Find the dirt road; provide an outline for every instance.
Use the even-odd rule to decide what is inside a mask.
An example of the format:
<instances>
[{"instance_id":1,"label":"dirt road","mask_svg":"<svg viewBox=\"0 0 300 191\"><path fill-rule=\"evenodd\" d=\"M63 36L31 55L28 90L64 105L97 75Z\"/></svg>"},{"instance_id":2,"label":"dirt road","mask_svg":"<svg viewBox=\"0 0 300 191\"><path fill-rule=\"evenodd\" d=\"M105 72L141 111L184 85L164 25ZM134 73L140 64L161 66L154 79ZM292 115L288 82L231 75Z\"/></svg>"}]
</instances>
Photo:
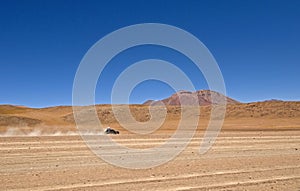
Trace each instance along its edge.
<instances>
[{"instance_id":1,"label":"dirt road","mask_svg":"<svg viewBox=\"0 0 300 191\"><path fill-rule=\"evenodd\" d=\"M221 133L211 150L202 156L198 154L199 147L202 135L196 135L184 152L172 161L158 167L144 170L131 170L113 166L96 157L88 148L79 136L71 136L7 137L0 137L0 185L0 190L256 190L281 190L300 191L300 130L293 131L226 131ZM120 143L130 147L155 146L166 140L164 135L154 135L142 139L122 134L114 137Z\"/></svg>"}]
</instances>

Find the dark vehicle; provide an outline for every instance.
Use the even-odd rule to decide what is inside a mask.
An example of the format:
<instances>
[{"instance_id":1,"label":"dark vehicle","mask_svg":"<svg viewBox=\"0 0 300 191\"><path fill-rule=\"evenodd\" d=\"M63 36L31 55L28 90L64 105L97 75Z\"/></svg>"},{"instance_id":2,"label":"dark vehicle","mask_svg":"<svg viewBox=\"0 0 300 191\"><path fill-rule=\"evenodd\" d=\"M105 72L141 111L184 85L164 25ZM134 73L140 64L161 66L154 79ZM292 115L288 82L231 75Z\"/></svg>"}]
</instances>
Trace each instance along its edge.
<instances>
[{"instance_id":1,"label":"dark vehicle","mask_svg":"<svg viewBox=\"0 0 300 191\"><path fill-rule=\"evenodd\" d=\"M119 134L119 131L109 128L107 128L104 132L107 134Z\"/></svg>"}]
</instances>

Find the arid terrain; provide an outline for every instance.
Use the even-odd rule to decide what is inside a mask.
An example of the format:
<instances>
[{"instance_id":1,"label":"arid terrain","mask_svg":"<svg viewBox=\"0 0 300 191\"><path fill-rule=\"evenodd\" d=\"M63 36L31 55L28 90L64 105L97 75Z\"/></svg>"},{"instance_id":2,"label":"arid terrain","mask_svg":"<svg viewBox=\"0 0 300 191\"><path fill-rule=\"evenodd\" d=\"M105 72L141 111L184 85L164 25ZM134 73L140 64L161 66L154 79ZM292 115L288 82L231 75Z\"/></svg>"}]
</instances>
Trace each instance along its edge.
<instances>
[{"instance_id":1,"label":"arid terrain","mask_svg":"<svg viewBox=\"0 0 300 191\"><path fill-rule=\"evenodd\" d=\"M200 155L199 148L213 106L209 105L201 106L197 131L187 148L176 158L160 166L147 169L127 169L114 166L103 161L92 152L78 134L73 118L72 107L68 106L63 106L37 109L20 106L0 105L0 141L1 165L0 174L1 190L229 190L281 190L300 191L300 102L270 101L251 103L235 103L227 105L226 116L221 132L213 146L207 153ZM104 127L109 126L120 131L120 135L108 135L114 140L123 145L134 148L154 147L161 144L169 138L174 132L180 119L181 108L177 106L168 106L166 120L158 130L148 135L138 135L125 130L115 119L110 105L96 105L97 113ZM132 114L137 121L145 122L151 118L148 105L130 105ZM122 109L125 105L118 105L117 109ZM188 132L190 124L185 124ZM92 135L101 137L106 135ZM176 147L176 143L172 146Z\"/></svg>"}]
</instances>

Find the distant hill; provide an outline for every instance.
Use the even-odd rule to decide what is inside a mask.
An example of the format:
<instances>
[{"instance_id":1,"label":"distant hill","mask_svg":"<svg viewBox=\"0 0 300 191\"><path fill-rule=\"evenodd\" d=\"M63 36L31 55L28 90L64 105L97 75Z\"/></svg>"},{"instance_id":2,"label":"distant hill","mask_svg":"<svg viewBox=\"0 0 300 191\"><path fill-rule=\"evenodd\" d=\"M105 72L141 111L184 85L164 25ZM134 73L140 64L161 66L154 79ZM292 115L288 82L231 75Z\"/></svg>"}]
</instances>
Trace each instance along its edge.
<instances>
[{"instance_id":1,"label":"distant hill","mask_svg":"<svg viewBox=\"0 0 300 191\"><path fill-rule=\"evenodd\" d=\"M162 102L166 105L195 105L195 103L198 103L198 105L203 106L211 105L216 104L223 104L227 101L227 104L234 104L239 103L239 102L231 98L225 96L217 92L209 90L200 90L195 92L185 91L180 91L176 93L165 99L157 101L151 100L149 100L143 103L145 105L157 105L161 103Z\"/></svg>"},{"instance_id":2,"label":"distant hill","mask_svg":"<svg viewBox=\"0 0 300 191\"><path fill-rule=\"evenodd\" d=\"M181 91L161 101L166 104L167 121L171 124L176 121L179 121L181 117L181 111L182 109L179 104L179 97L185 100L186 105L194 102L189 102L190 96L199 100L200 104L200 115L196 115L202 119L209 119L211 110L217 104L222 104L225 99L228 103L226 109L225 120L229 129L233 126L231 125L252 126L259 129L262 125L272 128L287 128L300 128L300 101L291 101L271 100L259 102L247 103L241 103L216 92L205 90L199 90L201 91L193 92ZM76 130L72 107L73 106L61 106L42 108L31 108L22 106L4 105L0 105L0 133L5 131L9 128L14 127L27 130L37 128L42 128L42 131L53 131L58 129L69 130ZM121 130L115 117L111 105L96 105L96 111L101 122L106 126L117 127ZM149 105L158 103L160 102L151 100L143 104L129 106L131 113L136 120L142 122L148 121L151 117L149 110ZM114 108L121 112L126 109L127 105L115 105ZM160 107L153 107L152 109L159 111ZM215 96L215 101L214 103L210 97ZM191 110L191 116L193 116L192 109Z\"/></svg>"}]
</instances>

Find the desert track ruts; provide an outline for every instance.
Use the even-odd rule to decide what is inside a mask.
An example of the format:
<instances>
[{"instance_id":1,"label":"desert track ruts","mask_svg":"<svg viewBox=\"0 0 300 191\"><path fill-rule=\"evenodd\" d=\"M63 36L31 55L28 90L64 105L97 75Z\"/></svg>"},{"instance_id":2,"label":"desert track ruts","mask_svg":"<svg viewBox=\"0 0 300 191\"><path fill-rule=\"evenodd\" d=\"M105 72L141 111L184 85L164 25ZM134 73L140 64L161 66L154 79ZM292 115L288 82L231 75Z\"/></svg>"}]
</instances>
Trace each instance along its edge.
<instances>
[{"instance_id":1,"label":"desert track ruts","mask_svg":"<svg viewBox=\"0 0 300 191\"><path fill-rule=\"evenodd\" d=\"M0 173L6 173L14 171L20 171L21 169L25 170L28 168L16 168L17 166L21 165L21 166L29 162L33 162L38 161L40 165L44 163L45 165L53 163L57 163L57 157L64 161L70 160L70 163L61 165L61 166L66 167L71 167L82 166L82 164L76 164L78 163L72 164L75 158L81 159L92 159L96 156L90 155L90 151L83 150L79 152L75 155L69 156L70 152L64 151L65 152L55 151L61 154L65 153L66 156L61 155L47 156L25 156L19 155L19 157L22 157L23 159L27 158L27 161L21 162L16 162L12 160L18 156L9 156L11 157L2 156L2 160L7 159L12 161L1 162L2 168L0 169ZM243 157L256 156L256 157L261 156L266 156L283 155L281 154L290 155L299 155L299 152L293 150L289 151L286 149L292 149L289 147L280 147L275 151L270 148L239 149L235 148L230 150L230 154L227 149L227 152L220 149L214 149L214 151L220 151L222 152L211 154L213 155L208 155L200 156L203 160L205 158L228 158L235 157L240 156L238 157ZM88 166L92 165L99 166L105 164L98 161L87 164L83 164ZM198 156L188 157L189 161L190 160L196 159L200 157ZM232 152L239 152L242 151L245 153L237 153L233 156L231 156ZM44 169L47 167L40 167L32 168L36 170L40 169ZM194 152L197 152L198 147L193 147ZM183 157L181 160L185 160ZM13 165L15 168L11 168ZM52 151L47 153L54 152ZM265 152L269 151L269 153ZM186 155L181 155L184 156Z\"/></svg>"},{"instance_id":2,"label":"desert track ruts","mask_svg":"<svg viewBox=\"0 0 300 191\"><path fill-rule=\"evenodd\" d=\"M96 157L88 148L80 138L71 136L62 137L40 138L28 137L23 140L19 138L0 138L0 163L1 167L0 174L1 190L34 190L38 191L43 190L161 190L218 190L222 189L245 190L244 188L252 187L256 190L272 190L268 186L284 188L287 186L287 190L298 191L300 186L300 153L299 149L300 141L300 132L295 131L292 135L286 136L283 132L251 133L245 137L243 133L226 134L226 137L220 136L212 149L206 155L197 155L201 139L195 137L185 151L178 156L175 160L163 166L147 170L126 170L109 165ZM141 144L152 146L160 144L163 139L154 136L149 139L132 139L117 137L119 142L130 146L137 147Z\"/></svg>"},{"instance_id":3,"label":"desert track ruts","mask_svg":"<svg viewBox=\"0 0 300 191\"><path fill-rule=\"evenodd\" d=\"M266 179L253 180L241 181L228 182L219 184L215 184L207 186L189 187L177 188L176 191L195 190L199 190L206 189L204 190L211 189L220 189L231 188L239 186L239 187L242 186L254 184L258 184L271 182L278 181L292 180L295 179L300 180L300 174L299 176L295 176L279 177L274 177Z\"/></svg>"},{"instance_id":4,"label":"desert track ruts","mask_svg":"<svg viewBox=\"0 0 300 191\"><path fill-rule=\"evenodd\" d=\"M260 169L242 170L234 170L222 171L210 173L188 174L181 175L174 177L164 177L148 178L144 178L133 180L125 180L113 181L101 182L97 182L86 184L66 185L62 186L41 187L33 189L27 189L32 191L49 190L57 190L72 189L90 187L95 187L115 185L126 184L140 184L150 182L154 183L155 182L162 182L186 179L195 178L225 175L234 175L246 173L272 171L274 174L274 171L280 170L293 169L297 169L297 176L279 177L274 177L266 179L255 180L251 180L238 182L226 182L221 184L217 184L208 186L185 188L179 188L178 190L194 189L199 188L213 188L227 186L231 186L239 184L252 184L261 182L265 182L275 180L299 179L300 179L300 166L285 166L287 167L271 168ZM18 191L19 189L13 190L11 191Z\"/></svg>"}]
</instances>

